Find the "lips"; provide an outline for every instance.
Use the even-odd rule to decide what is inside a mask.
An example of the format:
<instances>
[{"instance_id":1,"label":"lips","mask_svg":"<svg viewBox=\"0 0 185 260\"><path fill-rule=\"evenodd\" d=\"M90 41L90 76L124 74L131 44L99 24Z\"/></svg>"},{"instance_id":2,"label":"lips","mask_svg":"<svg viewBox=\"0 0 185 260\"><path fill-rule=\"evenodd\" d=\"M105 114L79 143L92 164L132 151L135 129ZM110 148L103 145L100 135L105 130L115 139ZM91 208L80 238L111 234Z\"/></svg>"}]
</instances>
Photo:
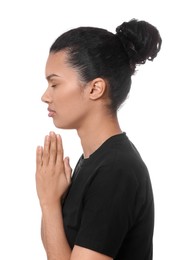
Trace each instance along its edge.
<instances>
[{"instance_id":1,"label":"lips","mask_svg":"<svg viewBox=\"0 0 185 260\"><path fill-rule=\"evenodd\" d=\"M49 117L53 117L56 113L55 111L49 108L48 109L49 113L48 114Z\"/></svg>"}]
</instances>

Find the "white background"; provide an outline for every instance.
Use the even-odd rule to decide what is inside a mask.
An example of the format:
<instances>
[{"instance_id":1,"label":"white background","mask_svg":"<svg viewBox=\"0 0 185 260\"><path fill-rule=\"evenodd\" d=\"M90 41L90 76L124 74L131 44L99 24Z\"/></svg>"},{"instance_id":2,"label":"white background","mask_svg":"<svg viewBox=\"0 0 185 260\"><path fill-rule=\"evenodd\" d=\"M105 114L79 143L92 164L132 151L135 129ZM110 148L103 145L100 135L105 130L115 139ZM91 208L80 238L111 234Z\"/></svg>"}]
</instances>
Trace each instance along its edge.
<instances>
[{"instance_id":1,"label":"white background","mask_svg":"<svg viewBox=\"0 0 185 260\"><path fill-rule=\"evenodd\" d=\"M156 217L154 239L154 260L164 260L185 259L184 245L185 241L185 183L184 179L185 169L184 165L185 157L184 149L185 145L184 133L185 129L184 122L184 92L185 84L184 80L185 38L183 1L141 0L124 1L76 0L61 1L57 0L46 1L36 0L29 1L23 0L0 1L0 114L1 118L0 135L0 259L7 260L15 259L24 260L42 260L46 259L40 239L40 210L35 187L35 150L37 145L43 144L44 137L51 129L62 134L66 155L70 155L73 168L82 151L75 131L67 131L55 129L51 120L47 116L46 106L40 100L41 95L47 86L44 74L45 63L50 46L57 37L66 30L79 26L97 26L115 32L115 28L123 22L135 18L148 21L158 28L163 39L162 49L154 62L149 62L143 66L139 67L137 74L133 77L133 83L129 98L119 112L120 123L122 128L138 148L149 169L154 191Z\"/></svg>"}]
</instances>

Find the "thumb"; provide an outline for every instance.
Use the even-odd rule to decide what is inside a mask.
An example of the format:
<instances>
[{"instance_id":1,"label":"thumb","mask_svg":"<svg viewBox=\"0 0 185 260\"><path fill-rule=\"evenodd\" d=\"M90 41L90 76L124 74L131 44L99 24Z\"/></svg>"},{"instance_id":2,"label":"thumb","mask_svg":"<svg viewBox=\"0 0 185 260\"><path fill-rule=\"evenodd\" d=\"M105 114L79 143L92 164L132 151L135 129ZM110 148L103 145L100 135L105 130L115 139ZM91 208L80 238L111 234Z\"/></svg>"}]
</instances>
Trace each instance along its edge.
<instances>
[{"instance_id":1,"label":"thumb","mask_svg":"<svg viewBox=\"0 0 185 260\"><path fill-rule=\"evenodd\" d=\"M69 158L70 157L66 157L64 160L65 173L66 177L67 180L70 185L71 179L72 169L70 165Z\"/></svg>"}]
</instances>

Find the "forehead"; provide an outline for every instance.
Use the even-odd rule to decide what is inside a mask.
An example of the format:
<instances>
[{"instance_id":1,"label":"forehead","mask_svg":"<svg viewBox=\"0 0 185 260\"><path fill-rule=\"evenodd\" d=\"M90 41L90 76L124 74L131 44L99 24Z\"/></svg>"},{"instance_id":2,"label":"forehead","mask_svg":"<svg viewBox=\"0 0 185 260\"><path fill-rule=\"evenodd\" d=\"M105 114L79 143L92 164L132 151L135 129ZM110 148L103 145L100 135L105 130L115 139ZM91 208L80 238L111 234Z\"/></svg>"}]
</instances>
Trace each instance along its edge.
<instances>
[{"instance_id":1,"label":"forehead","mask_svg":"<svg viewBox=\"0 0 185 260\"><path fill-rule=\"evenodd\" d=\"M65 52L64 51L60 51L60 52L53 53L51 52L48 57L47 59L46 66L46 72L51 69L55 69L59 67L63 67L67 65L67 56Z\"/></svg>"},{"instance_id":2,"label":"forehead","mask_svg":"<svg viewBox=\"0 0 185 260\"><path fill-rule=\"evenodd\" d=\"M53 52L49 53L49 55L46 62L45 71L45 73L46 79L49 75L54 74L58 74L56 75L64 74L68 74L69 71L74 71L74 70L67 61L68 61L68 57L66 52L64 51L60 51L55 53Z\"/></svg>"},{"instance_id":3,"label":"forehead","mask_svg":"<svg viewBox=\"0 0 185 260\"><path fill-rule=\"evenodd\" d=\"M80 80L80 77L79 72L68 63L68 57L65 51L58 51L60 52L53 53L51 52L48 57L46 63L45 72L45 76L47 80L51 80L51 78L54 78L54 75L58 77L59 78L71 80L72 79ZM53 74L53 77L50 76L52 76Z\"/></svg>"}]
</instances>

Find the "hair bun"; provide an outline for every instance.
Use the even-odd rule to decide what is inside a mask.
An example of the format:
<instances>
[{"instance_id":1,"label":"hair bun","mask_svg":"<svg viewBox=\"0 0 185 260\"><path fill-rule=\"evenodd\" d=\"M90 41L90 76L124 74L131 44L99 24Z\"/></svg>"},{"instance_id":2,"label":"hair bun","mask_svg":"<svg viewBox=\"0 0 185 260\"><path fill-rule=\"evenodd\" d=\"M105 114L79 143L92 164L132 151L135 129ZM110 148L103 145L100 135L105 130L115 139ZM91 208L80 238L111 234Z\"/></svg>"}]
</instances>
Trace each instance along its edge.
<instances>
[{"instance_id":1,"label":"hair bun","mask_svg":"<svg viewBox=\"0 0 185 260\"><path fill-rule=\"evenodd\" d=\"M160 50L162 42L162 40L158 31L157 28L145 21L139 21L135 19L133 19L128 22L125 22L116 28L116 34L119 38L121 41L126 52L130 60L131 67L134 67L134 70L137 64L143 64L147 61L145 60L150 60L152 61L157 55Z\"/></svg>"}]
</instances>

